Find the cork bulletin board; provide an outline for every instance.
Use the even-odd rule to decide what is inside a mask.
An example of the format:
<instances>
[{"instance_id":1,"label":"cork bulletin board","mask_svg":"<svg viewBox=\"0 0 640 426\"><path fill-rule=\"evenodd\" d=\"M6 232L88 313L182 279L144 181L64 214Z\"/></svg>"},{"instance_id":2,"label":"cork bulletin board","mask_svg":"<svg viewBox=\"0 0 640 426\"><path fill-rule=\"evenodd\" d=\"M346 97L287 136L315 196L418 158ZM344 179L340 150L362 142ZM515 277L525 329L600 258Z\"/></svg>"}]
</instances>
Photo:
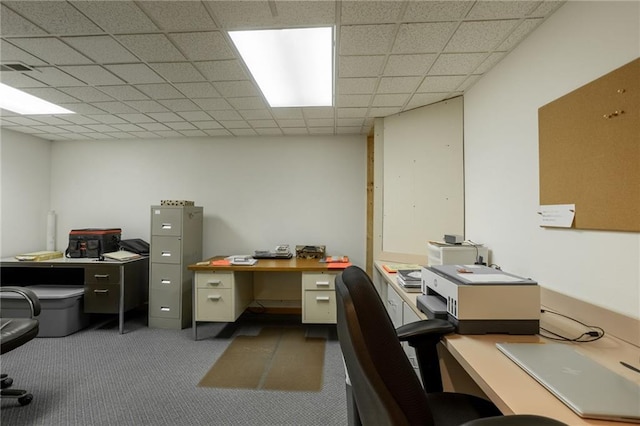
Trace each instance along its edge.
<instances>
[{"instance_id":1,"label":"cork bulletin board","mask_svg":"<svg viewBox=\"0 0 640 426\"><path fill-rule=\"evenodd\" d=\"M575 204L574 228L581 229L606 230L640 232L640 58L631 62L540 108L538 112L539 129L540 205Z\"/></svg>"}]
</instances>

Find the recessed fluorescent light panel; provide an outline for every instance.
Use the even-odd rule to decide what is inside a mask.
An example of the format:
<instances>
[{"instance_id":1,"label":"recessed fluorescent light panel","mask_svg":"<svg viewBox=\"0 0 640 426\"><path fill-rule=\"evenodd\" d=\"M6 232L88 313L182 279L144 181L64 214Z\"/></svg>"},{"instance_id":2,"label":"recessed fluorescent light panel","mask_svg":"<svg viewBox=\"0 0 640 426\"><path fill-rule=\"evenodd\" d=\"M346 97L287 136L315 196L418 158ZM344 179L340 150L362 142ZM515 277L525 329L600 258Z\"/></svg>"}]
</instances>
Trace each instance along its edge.
<instances>
[{"instance_id":1,"label":"recessed fluorescent light panel","mask_svg":"<svg viewBox=\"0 0 640 426\"><path fill-rule=\"evenodd\" d=\"M230 31L229 35L271 107L333 106L333 27L323 27L321 28L309 28L241 31Z\"/></svg>"},{"instance_id":2,"label":"recessed fluorescent light panel","mask_svg":"<svg viewBox=\"0 0 640 426\"><path fill-rule=\"evenodd\" d=\"M73 114L74 112L61 107L24 92L1 83L0 84L0 108L12 111L19 114L28 115L55 114Z\"/></svg>"}]
</instances>

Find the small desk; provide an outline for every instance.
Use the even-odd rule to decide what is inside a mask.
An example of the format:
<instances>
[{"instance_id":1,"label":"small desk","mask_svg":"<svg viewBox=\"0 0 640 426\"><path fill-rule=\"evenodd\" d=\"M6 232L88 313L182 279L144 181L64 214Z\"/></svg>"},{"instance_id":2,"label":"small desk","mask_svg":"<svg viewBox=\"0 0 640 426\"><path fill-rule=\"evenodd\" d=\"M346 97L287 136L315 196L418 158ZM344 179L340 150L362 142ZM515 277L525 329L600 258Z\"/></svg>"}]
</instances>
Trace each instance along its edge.
<instances>
[{"instance_id":1,"label":"small desk","mask_svg":"<svg viewBox=\"0 0 640 426\"><path fill-rule=\"evenodd\" d=\"M90 314L119 314L119 333L124 334L124 313L143 304L147 300L148 284L148 258L144 257L126 261L98 261L97 259L81 258L74 259L62 257L43 261L19 261L13 258L5 258L0 260L0 279L2 285L9 285L26 286L39 284L75 285L84 286L84 312Z\"/></svg>"},{"instance_id":2,"label":"small desk","mask_svg":"<svg viewBox=\"0 0 640 426\"><path fill-rule=\"evenodd\" d=\"M542 342L548 340L539 335L506 335L498 334L476 335L466 335L450 334L443 339L441 355L443 368L443 382L445 390L471 393L489 399L505 414L536 414L551 417L571 425L604 425L621 426L635 424L623 422L610 422L599 420L581 418L496 348L495 344L499 342ZM601 339L587 344L575 344L576 349L612 370L628 379L640 384L640 375L620 365L619 361L623 360L633 365L637 365L640 353L637 347L614 337L607 335ZM397 284L395 276L386 272L382 267L382 262L375 262L374 281L381 292L383 285L397 293L408 307L422 319L428 319L416 306L416 297L421 293L407 293ZM593 392L598 392L596 383Z\"/></svg>"},{"instance_id":3,"label":"small desk","mask_svg":"<svg viewBox=\"0 0 640 426\"><path fill-rule=\"evenodd\" d=\"M293 259L261 259L251 266L234 265L226 266L216 266L196 264L188 266L194 273L192 293L193 297L193 336L197 341L197 322L234 322L252 302L257 301L260 307L270 303L302 312L302 323L336 324L335 276L344 268L330 268L327 263L322 263L315 259Z\"/></svg>"}]
</instances>

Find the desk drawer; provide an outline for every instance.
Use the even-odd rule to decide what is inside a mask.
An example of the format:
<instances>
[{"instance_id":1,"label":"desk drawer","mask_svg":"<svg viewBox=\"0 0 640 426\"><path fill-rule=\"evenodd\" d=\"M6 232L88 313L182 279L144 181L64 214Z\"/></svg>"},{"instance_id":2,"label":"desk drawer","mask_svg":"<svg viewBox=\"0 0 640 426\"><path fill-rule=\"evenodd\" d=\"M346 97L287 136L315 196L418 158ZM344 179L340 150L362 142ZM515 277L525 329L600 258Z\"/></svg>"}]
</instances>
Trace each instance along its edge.
<instances>
[{"instance_id":1,"label":"desk drawer","mask_svg":"<svg viewBox=\"0 0 640 426\"><path fill-rule=\"evenodd\" d=\"M196 321L214 321L231 322L235 320L233 313L233 294L231 289L205 289L197 288L196 309Z\"/></svg>"},{"instance_id":2,"label":"desk drawer","mask_svg":"<svg viewBox=\"0 0 640 426\"><path fill-rule=\"evenodd\" d=\"M302 274L303 290L335 290L335 279L336 273L322 272L315 272L313 273L307 272Z\"/></svg>"},{"instance_id":3,"label":"desk drawer","mask_svg":"<svg viewBox=\"0 0 640 426\"><path fill-rule=\"evenodd\" d=\"M96 264L85 268L84 273L84 280L85 284L120 284L120 266L106 263L96 263Z\"/></svg>"},{"instance_id":4,"label":"desk drawer","mask_svg":"<svg viewBox=\"0 0 640 426\"><path fill-rule=\"evenodd\" d=\"M199 272L201 271L195 273L196 287L206 289L219 288L224 288L229 289L233 288L234 278L234 272L220 272L216 271L206 272Z\"/></svg>"},{"instance_id":5,"label":"desk drawer","mask_svg":"<svg viewBox=\"0 0 640 426\"><path fill-rule=\"evenodd\" d=\"M302 323L315 323L336 324L336 297L335 292L330 290L326 291L304 291L303 312Z\"/></svg>"},{"instance_id":6,"label":"desk drawer","mask_svg":"<svg viewBox=\"0 0 640 426\"><path fill-rule=\"evenodd\" d=\"M107 284L96 283L85 285L84 300L84 313L113 314L119 313L120 289L120 284Z\"/></svg>"}]
</instances>

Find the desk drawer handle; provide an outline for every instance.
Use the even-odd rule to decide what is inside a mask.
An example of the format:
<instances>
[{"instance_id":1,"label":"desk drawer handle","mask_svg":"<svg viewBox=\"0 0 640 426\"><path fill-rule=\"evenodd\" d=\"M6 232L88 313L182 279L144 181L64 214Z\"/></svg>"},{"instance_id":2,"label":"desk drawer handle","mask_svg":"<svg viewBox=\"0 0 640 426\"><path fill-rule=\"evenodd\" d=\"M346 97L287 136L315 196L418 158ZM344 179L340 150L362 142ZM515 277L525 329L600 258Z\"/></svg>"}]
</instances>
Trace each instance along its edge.
<instances>
[{"instance_id":1,"label":"desk drawer handle","mask_svg":"<svg viewBox=\"0 0 640 426\"><path fill-rule=\"evenodd\" d=\"M163 306L159 308L161 309L160 310L164 312L168 312L172 309L169 307Z\"/></svg>"},{"instance_id":2,"label":"desk drawer handle","mask_svg":"<svg viewBox=\"0 0 640 426\"><path fill-rule=\"evenodd\" d=\"M162 223L161 227L163 228L161 229L172 229L172 224L170 223Z\"/></svg>"},{"instance_id":3,"label":"desk drawer handle","mask_svg":"<svg viewBox=\"0 0 640 426\"><path fill-rule=\"evenodd\" d=\"M220 280L215 280L211 281L208 281L207 284L213 286L217 286L222 284L222 281Z\"/></svg>"},{"instance_id":4,"label":"desk drawer handle","mask_svg":"<svg viewBox=\"0 0 640 426\"><path fill-rule=\"evenodd\" d=\"M328 286L330 285L329 281L316 281L316 286Z\"/></svg>"},{"instance_id":5,"label":"desk drawer handle","mask_svg":"<svg viewBox=\"0 0 640 426\"><path fill-rule=\"evenodd\" d=\"M218 301L222 298L221 297L220 295L209 295L206 297L210 300L214 301Z\"/></svg>"},{"instance_id":6,"label":"desk drawer handle","mask_svg":"<svg viewBox=\"0 0 640 426\"><path fill-rule=\"evenodd\" d=\"M94 293L99 295L100 294L108 294L109 292L109 290L107 289L96 289L95 288Z\"/></svg>"},{"instance_id":7,"label":"desk drawer handle","mask_svg":"<svg viewBox=\"0 0 640 426\"><path fill-rule=\"evenodd\" d=\"M99 279L107 279L107 281L110 277L110 275L108 274L94 274L94 278L98 280Z\"/></svg>"},{"instance_id":8,"label":"desk drawer handle","mask_svg":"<svg viewBox=\"0 0 640 426\"><path fill-rule=\"evenodd\" d=\"M316 299L318 301L330 301L330 297L328 296L317 296Z\"/></svg>"},{"instance_id":9,"label":"desk drawer handle","mask_svg":"<svg viewBox=\"0 0 640 426\"><path fill-rule=\"evenodd\" d=\"M171 257L171 252L169 251L163 251L162 253L161 251L161 256L166 257Z\"/></svg>"},{"instance_id":10,"label":"desk drawer handle","mask_svg":"<svg viewBox=\"0 0 640 426\"><path fill-rule=\"evenodd\" d=\"M167 285L171 284L171 280L169 279L162 279L160 280L161 284L167 284Z\"/></svg>"}]
</instances>

